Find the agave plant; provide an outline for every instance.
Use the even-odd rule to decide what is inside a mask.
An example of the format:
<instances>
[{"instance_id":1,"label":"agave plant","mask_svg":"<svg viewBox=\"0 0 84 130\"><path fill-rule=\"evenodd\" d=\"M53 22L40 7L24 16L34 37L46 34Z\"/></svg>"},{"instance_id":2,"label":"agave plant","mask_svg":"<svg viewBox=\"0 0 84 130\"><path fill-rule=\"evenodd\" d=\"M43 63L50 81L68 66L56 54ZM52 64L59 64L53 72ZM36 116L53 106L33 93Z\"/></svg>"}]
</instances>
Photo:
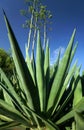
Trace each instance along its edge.
<instances>
[{"instance_id":1,"label":"agave plant","mask_svg":"<svg viewBox=\"0 0 84 130\"><path fill-rule=\"evenodd\" d=\"M34 58L34 51L33 53L33 57L32 62L26 47L26 62L23 56L18 43L16 39L5 12L4 11L4 16L8 33L8 35L12 51L12 54L16 69L18 80L18 86L20 91L19 93L16 91L14 86L3 71L4 70L0 69L0 86L3 90L3 98L0 99L0 117L1 121L0 125L0 129L5 129L9 127L18 126L20 126L26 129L43 130L59 130L61 129L66 130L70 130L71 128L74 130L78 130L77 128L78 124L80 129L81 123L80 125L81 115L79 115L83 112L84 100L84 99L81 94L82 89L81 88L82 84L81 84L78 70L76 74L75 75L75 70L77 70L77 63L76 61L72 67L70 67L70 66L77 47L77 42L73 48L73 46L75 34L76 30L74 30L68 45L64 54L63 58L60 60L60 52L59 54L56 62L51 69L50 62L50 51L48 43L46 44L46 48L45 52L42 48L39 29L38 32L37 37L37 41L36 58ZM76 96L79 91L79 89L81 90L79 95L80 99L80 101L78 97L76 101ZM75 119L79 118L79 121ZM75 127L76 129L73 128Z\"/></svg>"}]
</instances>

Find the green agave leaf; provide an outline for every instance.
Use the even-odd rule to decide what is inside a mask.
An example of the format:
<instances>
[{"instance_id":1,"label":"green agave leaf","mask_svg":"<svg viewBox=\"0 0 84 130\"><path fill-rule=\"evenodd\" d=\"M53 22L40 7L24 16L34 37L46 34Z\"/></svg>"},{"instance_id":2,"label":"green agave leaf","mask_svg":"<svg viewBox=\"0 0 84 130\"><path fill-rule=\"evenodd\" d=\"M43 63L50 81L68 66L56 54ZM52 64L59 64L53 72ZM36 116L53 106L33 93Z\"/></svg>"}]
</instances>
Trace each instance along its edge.
<instances>
[{"instance_id":1,"label":"green agave leaf","mask_svg":"<svg viewBox=\"0 0 84 130\"><path fill-rule=\"evenodd\" d=\"M50 79L48 88L48 92L46 93L48 93L47 102L48 103L49 94L51 90L54 79L58 69L60 60L60 50L56 61L56 63L52 66L50 68ZM47 112L47 116L50 117L52 113L53 109L53 107Z\"/></svg>"},{"instance_id":2,"label":"green agave leaf","mask_svg":"<svg viewBox=\"0 0 84 130\"><path fill-rule=\"evenodd\" d=\"M71 130L70 127L66 127L65 129L67 130Z\"/></svg>"},{"instance_id":3,"label":"green agave leaf","mask_svg":"<svg viewBox=\"0 0 84 130\"><path fill-rule=\"evenodd\" d=\"M49 86L50 72L50 53L49 49L48 40L47 42L46 49L44 63L44 70L45 82L44 95L44 99L45 103L44 104L46 109L48 95Z\"/></svg>"},{"instance_id":4,"label":"green agave leaf","mask_svg":"<svg viewBox=\"0 0 84 130\"><path fill-rule=\"evenodd\" d=\"M74 93L73 106L74 107L82 98L82 88L81 79L79 75L81 74L79 74L80 70L80 68L78 68L76 69L76 73L75 77L78 77L79 76L79 80L76 88Z\"/></svg>"},{"instance_id":5,"label":"green agave leaf","mask_svg":"<svg viewBox=\"0 0 84 130\"><path fill-rule=\"evenodd\" d=\"M34 54L34 50L32 53L32 57L31 62L33 70L35 81L35 86L36 84L36 64Z\"/></svg>"},{"instance_id":6,"label":"green agave leaf","mask_svg":"<svg viewBox=\"0 0 84 130\"><path fill-rule=\"evenodd\" d=\"M34 83L31 76L27 66L25 62L24 58L18 44L14 34L12 30L8 20L4 11L4 16L6 24L8 30L8 34L9 38L12 51L13 57L15 64L17 72L21 81L22 85L24 89L24 91L26 95L28 101L29 107L32 107L30 108L34 109L34 105L36 101L35 99L36 95L36 91L35 88ZM34 98L31 97L35 96L34 97Z\"/></svg>"},{"instance_id":7,"label":"green agave leaf","mask_svg":"<svg viewBox=\"0 0 84 130\"><path fill-rule=\"evenodd\" d=\"M10 97L13 102L15 103L19 110L23 113L23 110L25 113L25 110L23 106L23 103L22 103L20 98L15 91L11 83L1 68L0 69L0 73L2 78L6 85L2 85L4 84L0 82L0 87L6 91ZM27 113L26 114L27 116Z\"/></svg>"},{"instance_id":8,"label":"green agave leaf","mask_svg":"<svg viewBox=\"0 0 84 130\"><path fill-rule=\"evenodd\" d=\"M55 123L57 119L56 119L62 112L63 114L63 110L66 106L67 107L68 102L69 102L73 95L74 94L75 86L74 89L71 90L68 95L65 99L65 100L60 106L58 109L58 111L56 111L53 115L53 120ZM76 83L73 82L72 84L74 85ZM59 120L60 120L60 119L59 118Z\"/></svg>"},{"instance_id":9,"label":"green agave leaf","mask_svg":"<svg viewBox=\"0 0 84 130\"><path fill-rule=\"evenodd\" d=\"M50 121L50 120L46 122L47 125L50 130L60 130L58 126L57 125L53 123Z\"/></svg>"},{"instance_id":10,"label":"green agave leaf","mask_svg":"<svg viewBox=\"0 0 84 130\"><path fill-rule=\"evenodd\" d=\"M70 119L74 117L74 110L72 110L58 120L56 123L58 125L64 123L64 122L69 120Z\"/></svg>"},{"instance_id":11,"label":"green agave leaf","mask_svg":"<svg viewBox=\"0 0 84 130\"><path fill-rule=\"evenodd\" d=\"M40 33L38 30L37 40L37 44L36 57L36 73L37 85L39 94L40 104L40 108L42 112L44 109L44 88L45 90L44 86L45 88L44 83L44 78L43 65L44 67L43 55L41 43L40 37Z\"/></svg>"},{"instance_id":12,"label":"green agave leaf","mask_svg":"<svg viewBox=\"0 0 84 130\"><path fill-rule=\"evenodd\" d=\"M67 107L69 106L67 106L69 102L74 94L74 92L78 83L79 79L79 77L76 78L76 79L73 77L70 83L70 87L71 87L69 92L68 95L69 96L66 96L64 101L61 105L60 103L60 107L57 112L55 116L54 115L54 119L60 115L63 111L64 108ZM56 121L56 120L55 119L55 121Z\"/></svg>"},{"instance_id":13,"label":"green agave leaf","mask_svg":"<svg viewBox=\"0 0 84 130\"><path fill-rule=\"evenodd\" d=\"M76 130L84 130L84 117L82 113L75 112L75 116L76 126Z\"/></svg>"},{"instance_id":14,"label":"green agave leaf","mask_svg":"<svg viewBox=\"0 0 84 130\"><path fill-rule=\"evenodd\" d=\"M78 102L80 103L76 103L78 104L74 107L74 109L69 112L55 123L58 125L74 117L75 113L76 111L76 113L80 113L84 111L84 97L82 97L82 99ZM76 114L76 116L77 116L77 115ZM78 118L77 117L77 119L78 119ZM80 119L79 118L79 120L80 120ZM83 120L83 122L84 122L84 121Z\"/></svg>"},{"instance_id":15,"label":"green agave leaf","mask_svg":"<svg viewBox=\"0 0 84 130\"><path fill-rule=\"evenodd\" d=\"M78 43L79 42L76 42L71 54L71 55L68 67L67 72L69 71L71 63L73 59L75 53L77 49Z\"/></svg>"},{"instance_id":16,"label":"green agave leaf","mask_svg":"<svg viewBox=\"0 0 84 130\"><path fill-rule=\"evenodd\" d=\"M38 93L37 89L34 85L34 83L28 68L23 56L18 44L18 43L13 32L8 20L4 11L4 16L6 23L7 28L8 30L8 34L9 38L12 51L13 57L15 64L17 72L23 87L25 93L27 98L28 104L27 104L30 108L34 110L35 109L37 108L37 105L39 105L38 102L39 104ZM34 120L35 120L35 122L39 125L38 121L34 115L32 115ZM29 116L29 115L24 108L24 104L23 107L22 105L23 109L27 116Z\"/></svg>"},{"instance_id":17,"label":"green agave leaf","mask_svg":"<svg viewBox=\"0 0 84 130\"><path fill-rule=\"evenodd\" d=\"M5 102L9 103L12 107L14 107L13 103L10 97L7 92L3 90L4 98Z\"/></svg>"},{"instance_id":18,"label":"green agave leaf","mask_svg":"<svg viewBox=\"0 0 84 130\"><path fill-rule=\"evenodd\" d=\"M69 82L74 74L75 71L77 67L77 61L76 61L67 75L65 80L60 94L56 105L55 108L56 108L59 103L60 99L62 98L63 94L67 88L69 83Z\"/></svg>"},{"instance_id":19,"label":"green agave leaf","mask_svg":"<svg viewBox=\"0 0 84 130\"><path fill-rule=\"evenodd\" d=\"M67 70L69 61L71 56L72 48L74 40L74 38L76 30L74 30L74 31L71 38L67 48L65 52L64 56L60 64L56 75L55 74L55 78L51 89L48 102L47 109L48 111L51 107L55 107L56 104L61 91L64 78L65 78L65 74Z\"/></svg>"},{"instance_id":20,"label":"green agave leaf","mask_svg":"<svg viewBox=\"0 0 84 130\"><path fill-rule=\"evenodd\" d=\"M67 105L68 102L69 102L70 99L71 99L74 93L74 90L75 90L76 81L74 80L74 78L72 78L73 80L71 80L71 78L73 76L73 74L76 68L76 64L78 63L76 61L72 68L71 68L71 71L68 74L66 78L62 89L63 89L61 93L62 95L60 95L60 100L58 100L59 102L58 103L60 103L59 105L60 105L60 107L58 106L58 110L56 109L56 112L54 112L54 114L53 114L53 120L55 120L60 114L63 110L65 106L67 107L66 105ZM64 98L63 96L63 94L66 91L67 96L65 96L65 99L64 102L62 102L60 103L61 98ZM68 91L68 89L73 88L69 91L69 93L67 92ZM70 85L68 84L70 80ZM73 87L71 87L71 83ZM77 80L78 83L78 80ZM69 86L68 86L69 85ZM68 88L67 87L68 87Z\"/></svg>"},{"instance_id":21,"label":"green agave leaf","mask_svg":"<svg viewBox=\"0 0 84 130\"><path fill-rule=\"evenodd\" d=\"M12 122L7 122L0 124L0 130L6 130L6 129L11 127L18 126L21 124L14 121L10 121Z\"/></svg>"},{"instance_id":22,"label":"green agave leaf","mask_svg":"<svg viewBox=\"0 0 84 130\"><path fill-rule=\"evenodd\" d=\"M49 86L51 89L52 85L52 84L54 80L55 76L57 72L60 60L60 50L56 61L56 63L52 66L50 68L50 79Z\"/></svg>"},{"instance_id":23,"label":"green agave leaf","mask_svg":"<svg viewBox=\"0 0 84 130\"><path fill-rule=\"evenodd\" d=\"M77 49L78 43L79 42L76 42L74 48L73 48L70 61L72 61L72 60Z\"/></svg>"},{"instance_id":24,"label":"green agave leaf","mask_svg":"<svg viewBox=\"0 0 84 130\"><path fill-rule=\"evenodd\" d=\"M22 106L22 103L20 97L17 94L14 89L11 83L3 71L0 67L0 75L1 75L1 77L7 86L7 87L5 85L3 86L2 83L0 82L0 85L1 85L0 87L2 87L2 89L4 89L9 95L13 95L14 98L14 101L16 101L16 102L14 102L17 105L18 104L18 106L17 106L18 107L18 106ZM8 87L8 88L7 88ZM10 93L10 94L9 94ZM17 102L17 103L16 103Z\"/></svg>"},{"instance_id":25,"label":"green agave leaf","mask_svg":"<svg viewBox=\"0 0 84 130\"><path fill-rule=\"evenodd\" d=\"M30 73L34 83L35 85L35 80L33 68L32 69L31 59L30 59L27 47L26 48L26 59L27 65L29 69Z\"/></svg>"},{"instance_id":26,"label":"green agave leaf","mask_svg":"<svg viewBox=\"0 0 84 130\"><path fill-rule=\"evenodd\" d=\"M50 55L49 46L47 42L45 55L44 66L44 73L46 80L47 83L46 84L48 87L49 81L49 73L50 61Z\"/></svg>"},{"instance_id":27,"label":"green agave leaf","mask_svg":"<svg viewBox=\"0 0 84 130\"><path fill-rule=\"evenodd\" d=\"M18 122L19 123L21 123L27 126L32 127L31 123L18 111L15 109L11 107L13 106L11 106L7 103L4 101L0 99L0 114L1 114L14 120Z\"/></svg>"},{"instance_id":28,"label":"green agave leaf","mask_svg":"<svg viewBox=\"0 0 84 130\"><path fill-rule=\"evenodd\" d=\"M76 124L74 120L72 123L72 130L76 130Z\"/></svg>"},{"instance_id":29,"label":"green agave leaf","mask_svg":"<svg viewBox=\"0 0 84 130\"><path fill-rule=\"evenodd\" d=\"M82 71L81 80L82 86L84 86L84 71ZM84 87L82 87L82 93L84 97Z\"/></svg>"},{"instance_id":30,"label":"green agave leaf","mask_svg":"<svg viewBox=\"0 0 84 130\"><path fill-rule=\"evenodd\" d=\"M32 114L27 112L27 110L26 110L24 105L21 101L21 100L15 92L13 88L13 86L11 86L11 84L9 80L7 78L3 71L0 71L3 73L0 73L4 75L3 78L3 80L4 78L6 83L8 86L8 90L7 87L0 82L0 88L1 86L3 90L4 89L8 94L12 100L18 108L19 111L25 115L26 118L27 116L27 119L31 117L29 116L32 116ZM34 121L34 118L37 123L38 124L36 117L34 117L33 119Z\"/></svg>"},{"instance_id":31,"label":"green agave leaf","mask_svg":"<svg viewBox=\"0 0 84 130\"><path fill-rule=\"evenodd\" d=\"M9 122L13 121L13 120L7 117L0 114L0 120Z\"/></svg>"},{"instance_id":32,"label":"green agave leaf","mask_svg":"<svg viewBox=\"0 0 84 130\"><path fill-rule=\"evenodd\" d=\"M20 107L17 101L10 92L10 91L6 89L7 88L2 84L0 82L0 85L3 87L1 88L5 88L3 89L6 90L6 91L9 95L18 108L18 109L21 113L23 116L26 116L24 117L28 120L30 120L31 117L32 119L32 121L36 123L37 123L38 127L39 125L38 121L35 116L36 115L31 115L34 113L31 113L31 111L28 112L25 107L23 103L22 106L22 110ZM10 117L9 113L8 112L8 117ZM21 104L20 103L20 105L21 105ZM6 116L6 115L5 114L5 116ZM11 117L11 119L12 119L12 118Z\"/></svg>"},{"instance_id":33,"label":"green agave leaf","mask_svg":"<svg viewBox=\"0 0 84 130\"><path fill-rule=\"evenodd\" d=\"M82 97L82 99L74 106L74 110L79 113L83 112L84 110L84 97Z\"/></svg>"}]
</instances>

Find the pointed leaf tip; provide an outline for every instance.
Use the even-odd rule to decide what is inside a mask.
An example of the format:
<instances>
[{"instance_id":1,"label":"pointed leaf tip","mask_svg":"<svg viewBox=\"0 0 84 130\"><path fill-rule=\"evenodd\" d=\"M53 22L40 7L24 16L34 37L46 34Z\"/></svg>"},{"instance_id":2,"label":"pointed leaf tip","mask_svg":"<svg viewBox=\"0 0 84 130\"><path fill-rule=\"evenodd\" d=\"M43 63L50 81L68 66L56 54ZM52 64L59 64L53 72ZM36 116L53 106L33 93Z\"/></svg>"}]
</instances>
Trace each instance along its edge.
<instances>
[{"instance_id":1,"label":"pointed leaf tip","mask_svg":"<svg viewBox=\"0 0 84 130\"><path fill-rule=\"evenodd\" d=\"M2 9L4 16L5 14L5 12L3 8Z\"/></svg>"},{"instance_id":2,"label":"pointed leaf tip","mask_svg":"<svg viewBox=\"0 0 84 130\"><path fill-rule=\"evenodd\" d=\"M6 14L3 8L2 7L3 14L6 19L7 19Z\"/></svg>"},{"instance_id":3,"label":"pointed leaf tip","mask_svg":"<svg viewBox=\"0 0 84 130\"><path fill-rule=\"evenodd\" d=\"M10 25L5 12L3 8L2 11L3 9L4 18L6 25L6 26L9 31L8 27L8 25L10 29Z\"/></svg>"},{"instance_id":4,"label":"pointed leaf tip","mask_svg":"<svg viewBox=\"0 0 84 130\"><path fill-rule=\"evenodd\" d=\"M76 31L76 27L73 32L75 35Z\"/></svg>"}]
</instances>

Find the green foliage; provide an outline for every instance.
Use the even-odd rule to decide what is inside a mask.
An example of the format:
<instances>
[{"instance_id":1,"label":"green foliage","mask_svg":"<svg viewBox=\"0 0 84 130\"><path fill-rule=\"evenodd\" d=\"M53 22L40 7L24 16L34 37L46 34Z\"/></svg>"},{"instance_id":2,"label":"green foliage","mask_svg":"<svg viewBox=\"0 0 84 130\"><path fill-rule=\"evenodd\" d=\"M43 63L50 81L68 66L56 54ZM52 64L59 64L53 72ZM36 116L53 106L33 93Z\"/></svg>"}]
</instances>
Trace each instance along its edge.
<instances>
[{"instance_id":1,"label":"green foliage","mask_svg":"<svg viewBox=\"0 0 84 130\"><path fill-rule=\"evenodd\" d=\"M1 49L0 50L0 68L2 68L4 72L8 75L13 73L14 65L13 59L12 58L5 50Z\"/></svg>"},{"instance_id":2,"label":"green foliage","mask_svg":"<svg viewBox=\"0 0 84 130\"><path fill-rule=\"evenodd\" d=\"M12 54L16 69L16 73L15 74L17 78L17 80L16 84L18 84L19 92L19 94L15 89L14 84L11 82L2 69L0 69L0 76L1 80L0 82L0 86L3 90L3 97L0 101L0 117L1 119L0 128L3 129L13 126L17 126L20 125L26 129L27 128L38 130L62 130L60 129L67 130L83 130L83 126L84 118L83 114L84 110L84 102L83 91L82 93L83 87L84 75L80 76L80 68L77 68L77 63L76 61L72 67L70 67L74 55L76 50L77 44L73 45L74 43L74 39L76 30L74 30L69 43L64 54L63 58L60 60L60 51L56 62L51 69L50 62L50 51L48 43L48 41L46 45L46 50L42 49L40 33L38 30L37 36L37 40L36 59L34 56L34 52L32 56L32 61L29 55L28 49L26 46L26 63L19 47L19 46L6 15L4 11L4 16L8 33L8 35L12 51Z\"/></svg>"}]
</instances>

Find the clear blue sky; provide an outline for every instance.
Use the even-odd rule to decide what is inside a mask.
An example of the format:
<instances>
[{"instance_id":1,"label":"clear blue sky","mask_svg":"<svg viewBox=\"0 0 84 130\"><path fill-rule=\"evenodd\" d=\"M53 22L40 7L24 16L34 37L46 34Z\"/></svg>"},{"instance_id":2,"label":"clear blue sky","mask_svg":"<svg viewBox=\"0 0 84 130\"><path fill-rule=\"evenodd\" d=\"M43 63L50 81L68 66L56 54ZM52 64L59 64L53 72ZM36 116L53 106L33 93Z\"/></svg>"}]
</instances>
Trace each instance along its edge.
<instances>
[{"instance_id":1,"label":"clear blue sky","mask_svg":"<svg viewBox=\"0 0 84 130\"><path fill-rule=\"evenodd\" d=\"M50 42L51 53L51 57L52 63L55 58L55 54L56 56L60 47L62 50L62 52L64 52L74 28L76 28L77 32L76 33L75 41L78 41L78 46L75 57L74 59L78 59L78 65L81 65L82 63L82 69L84 69L84 57L83 59L84 51L84 0L55 0L49 1L50 0L45 0L42 2L46 4L48 9L51 10L51 11L53 15L52 22L52 32L49 32ZM7 50L11 47L10 46L7 35L7 31L5 25L5 23L3 17L2 8L4 9L6 13L14 31L20 46L24 54L25 44L26 42L27 44L27 38L28 30L25 30L21 27L25 20L25 18L24 17L20 15L20 9L24 9L25 7L24 0L3 0L1 1L0 2L0 48L3 48Z\"/></svg>"}]
</instances>

